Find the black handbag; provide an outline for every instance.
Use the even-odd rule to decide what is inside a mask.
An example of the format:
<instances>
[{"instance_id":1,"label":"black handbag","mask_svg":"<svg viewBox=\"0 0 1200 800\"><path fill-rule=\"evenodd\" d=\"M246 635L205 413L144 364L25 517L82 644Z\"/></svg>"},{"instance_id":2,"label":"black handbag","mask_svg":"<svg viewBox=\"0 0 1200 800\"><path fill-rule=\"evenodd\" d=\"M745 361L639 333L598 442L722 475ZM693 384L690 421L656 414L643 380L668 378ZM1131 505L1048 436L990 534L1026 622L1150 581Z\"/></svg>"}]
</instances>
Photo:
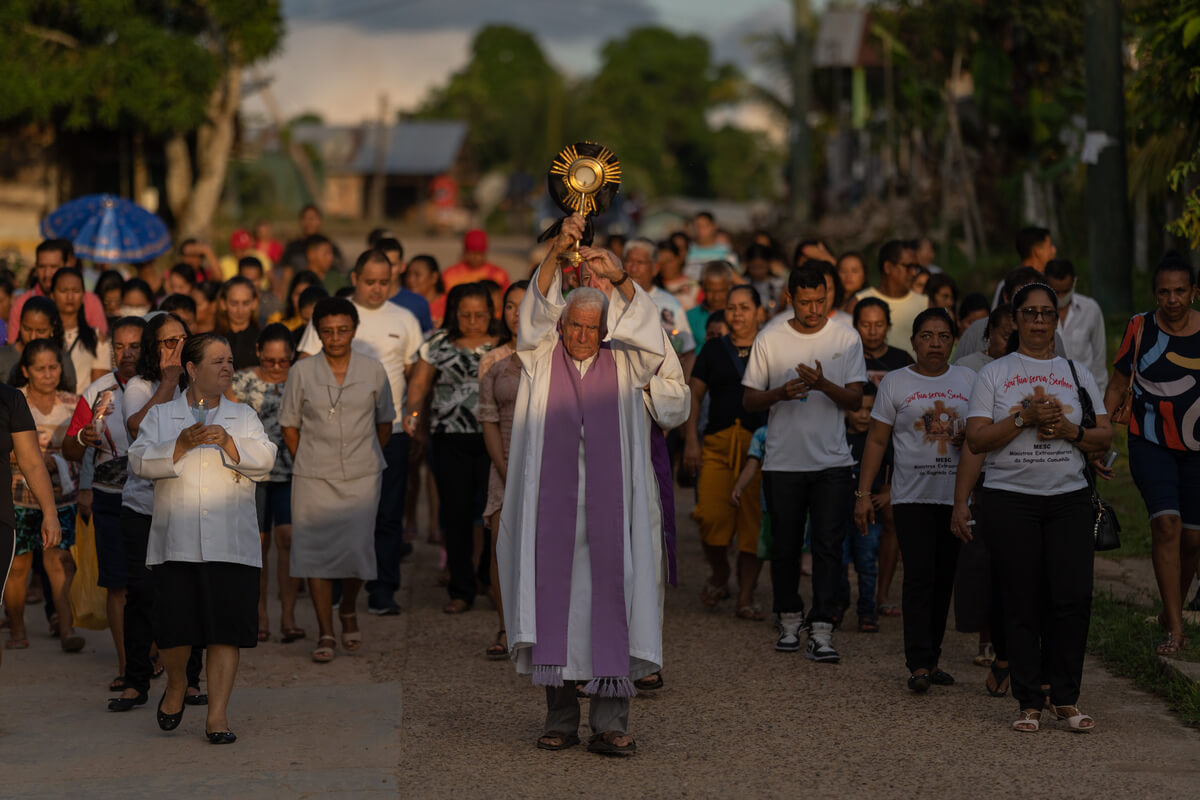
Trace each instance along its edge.
<instances>
[{"instance_id":1,"label":"black handbag","mask_svg":"<svg viewBox=\"0 0 1200 800\"><path fill-rule=\"evenodd\" d=\"M1121 544L1119 539L1120 525L1115 509L1100 496L1097 490L1094 473L1085 458L1084 475L1091 492L1092 502L1094 550L1099 551L1106 551L1120 548ZM1081 413L1081 428L1092 428L1096 427L1096 416L1094 404L1086 389L1081 384L1073 361L1067 359L1077 390Z\"/></svg>"}]
</instances>

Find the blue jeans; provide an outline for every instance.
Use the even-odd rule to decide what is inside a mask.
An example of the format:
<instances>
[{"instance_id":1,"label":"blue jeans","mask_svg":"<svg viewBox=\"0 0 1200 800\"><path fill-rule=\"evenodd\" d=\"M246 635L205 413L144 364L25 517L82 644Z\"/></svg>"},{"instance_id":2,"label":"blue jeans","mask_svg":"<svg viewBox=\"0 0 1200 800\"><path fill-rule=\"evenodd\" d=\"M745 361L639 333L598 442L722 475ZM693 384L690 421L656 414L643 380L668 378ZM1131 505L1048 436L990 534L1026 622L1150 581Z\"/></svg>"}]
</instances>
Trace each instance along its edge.
<instances>
[{"instance_id":1,"label":"blue jeans","mask_svg":"<svg viewBox=\"0 0 1200 800\"><path fill-rule=\"evenodd\" d=\"M366 584L369 605L378 608L389 606L394 602L394 593L400 588L400 564L403 552L403 540L405 499L407 484L409 436L396 429L383 449L386 467L383 473L380 500L377 513L375 532L375 548L377 567L377 579Z\"/></svg>"},{"instance_id":2,"label":"blue jeans","mask_svg":"<svg viewBox=\"0 0 1200 800\"><path fill-rule=\"evenodd\" d=\"M878 555L882 526L877 522L869 525L867 535L862 535L852 521L847 521L843 552L842 569L839 591L839 607L848 608L850 604L851 593L847 566L854 563L858 587L857 614L859 618L874 618L876 614L875 599L878 568Z\"/></svg>"}]
</instances>

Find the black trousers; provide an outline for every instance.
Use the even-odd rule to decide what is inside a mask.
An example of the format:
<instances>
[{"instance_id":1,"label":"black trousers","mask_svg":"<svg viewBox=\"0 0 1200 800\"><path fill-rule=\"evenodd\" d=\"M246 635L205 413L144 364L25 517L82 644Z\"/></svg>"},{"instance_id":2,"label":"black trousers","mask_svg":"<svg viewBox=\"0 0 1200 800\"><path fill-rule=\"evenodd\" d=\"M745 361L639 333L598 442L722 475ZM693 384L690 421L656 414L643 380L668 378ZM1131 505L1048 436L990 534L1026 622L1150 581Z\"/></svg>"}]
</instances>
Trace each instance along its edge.
<instances>
[{"instance_id":1,"label":"black trousers","mask_svg":"<svg viewBox=\"0 0 1200 800\"><path fill-rule=\"evenodd\" d=\"M932 670L938 666L953 589L958 553L962 543L950 531L951 505L902 503L892 506L898 541L904 566L902 592L904 641L906 666L911 673L919 669Z\"/></svg>"},{"instance_id":2,"label":"black trousers","mask_svg":"<svg viewBox=\"0 0 1200 800\"><path fill-rule=\"evenodd\" d=\"M998 535L990 538L1002 592L1013 692L1021 708L1041 709L1045 699L1040 684L1049 682L1051 702L1057 705L1074 705L1078 701L1089 624L1093 582L1094 549L1090 491L1085 489L1058 495L1033 495L989 489L985 498L985 510Z\"/></svg>"},{"instance_id":3,"label":"black trousers","mask_svg":"<svg viewBox=\"0 0 1200 800\"><path fill-rule=\"evenodd\" d=\"M482 434L433 434L432 468L438 491L450 580L448 588L451 599L462 599L469 605L473 604L478 586L476 566L473 562L474 526L483 509L481 502L486 496L490 464Z\"/></svg>"},{"instance_id":4,"label":"black trousers","mask_svg":"<svg viewBox=\"0 0 1200 800\"><path fill-rule=\"evenodd\" d=\"M386 465L382 477L381 494L377 513L374 537L377 569L377 579L366 583L369 605L382 608L393 604L395 592L400 588L401 575L400 566L404 547L403 536L410 437L397 429L383 449Z\"/></svg>"},{"instance_id":5,"label":"black trousers","mask_svg":"<svg viewBox=\"0 0 1200 800\"><path fill-rule=\"evenodd\" d=\"M803 612L804 604L799 594L800 560L808 517L812 519L811 540L813 601L809 621L833 623L837 607L837 597L841 581L845 522L851 516L853 507L853 479L850 466L810 472L764 471L763 481L773 534L770 563L773 592L773 610L777 613Z\"/></svg>"},{"instance_id":6,"label":"black trousers","mask_svg":"<svg viewBox=\"0 0 1200 800\"><path fill-rule=\"evenodd\" d=\"M125 680L127 686L143 693L148 692L153 672L150 655L154 642L152 618L154 603L153 583L150 569L145 565L152 518L123 506L121 510L121 522L126 560L127 581L124 614L124 644L126 657ZM187 684L198 688L202 662L201 648L193 648L187 666Z\"/></svg>"}]
</instances>

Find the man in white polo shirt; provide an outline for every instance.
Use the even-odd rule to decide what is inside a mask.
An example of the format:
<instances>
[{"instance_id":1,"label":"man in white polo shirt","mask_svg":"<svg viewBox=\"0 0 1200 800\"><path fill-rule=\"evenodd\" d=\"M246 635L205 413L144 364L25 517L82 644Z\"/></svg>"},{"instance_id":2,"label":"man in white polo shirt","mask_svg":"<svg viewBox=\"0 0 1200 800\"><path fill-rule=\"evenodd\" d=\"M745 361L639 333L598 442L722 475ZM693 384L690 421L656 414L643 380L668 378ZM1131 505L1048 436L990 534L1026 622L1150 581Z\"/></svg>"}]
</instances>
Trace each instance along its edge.
<instances>
[{"instance_id":1,"label":"man in white polo shirt","mask_svg":"<svg viewBox=\"0 0 1200 800\"><path fill-rule=\"evenodd\" d=\"M841 573L845 522L852 510L854 485L851 469L854 462L846 438L843 412L860 408L866 371L861 339L855 330L828 319L825 274L809 267L792 272L787 285L795 316L790 322L763 330L754 342L744 376L744 408L751 412L770 411L762 480L772 523L771 570L774 604L780 628L775 650L792 653L800 649L800 631L804 623L804 604L798 593L801 553L808 516L812 518L813 595L806 657L817 662L836 663L840 658L831 640Z\"/></svg>"},{"instance_id":2,"label":"man in white polo shirt","mask_svg":"<svg viewBox=\"0 0 1200 800\"><path fill-rule=\"evenodd\" d=\"M359 256L351 276L354 292L351 298L359 314L359 323L352 346L357 351L380 361L387 374L397 413L392 435L384 450L386 466L382 479L382 488L376 520L375 539L377 579L367 583L368 612L379 615L394 615L400 610L394 598L400 584L400 564L403 548L403 521L407 475L409 440L402 427L408 375L416 361L418 349L422 342L420 324L412 312L388 301L391 282L391 265L385 253L369 249ZM321 352L321 342L311 324L306 327L299 349L303 355L310 356Z\"/></svg>"}]
</instances>

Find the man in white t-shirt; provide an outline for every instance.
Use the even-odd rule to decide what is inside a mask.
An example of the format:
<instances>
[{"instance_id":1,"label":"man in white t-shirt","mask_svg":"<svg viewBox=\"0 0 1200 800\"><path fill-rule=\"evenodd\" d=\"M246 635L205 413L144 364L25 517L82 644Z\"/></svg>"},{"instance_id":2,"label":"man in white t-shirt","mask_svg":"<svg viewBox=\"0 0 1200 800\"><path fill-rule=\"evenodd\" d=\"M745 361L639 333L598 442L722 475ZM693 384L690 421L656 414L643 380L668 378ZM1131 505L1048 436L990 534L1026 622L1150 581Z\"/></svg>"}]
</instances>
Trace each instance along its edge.
<instances>
[{"instance_id":1,"label":"man in white t-shirt","mask_svg":"<svg viewBox=\"0 0 1200 800\"><path fill-rule=\"evenodd\" d=\"M904 350L915 358L915 354L910 341L913 319L929 306L928 298L911 290L909 265L904 260L905 254L913 252L906 244L898 240L893 240L886 243L880 250L878 258L881 277L879 287L869 287L857 293L856 298L876 297L889 305L892 324L887 337L888 345Z\"/></svg>"},{"instance_id":2,"label":"man in white t-shirt","mask_svg":"<svg viewBox=\"0 0 1200 800\"><path fill-rule=\"evenodd\" d=\"M842 566L843 536L853 505L852 455L846 440L843 411L859 409L866 372L861 340L853 329L830 321L826 315L827 292L824 274L815 269L801 268L790 274L788 287L795 319L760 333L753 346L744 377L744 407L751 412L769 411L766 457L763 466L764 489L772 521L771 569L774 603L780 630L775 650L792 653L800 649L800 630L804 623L804 604L799 595L800 559L807 519L812 518L813 594L806 656L814 661L835 663L840 659L831 639Z\"/></svg>"},{"instance_id":3,"label":"man in white t-shirt","mask_svg":"<svg viewBox=\"0 0 1200 800\"><path fill-rule=\"evenodd\" d=\"M685 376L689 376L694 363L697 342L681 303L673 294L654 284L658 269L657 260L657 247L651 240L640 237L626 243L623 258L623 266L627 274L648 293L659 309L660 321L681 363Z\"/></svg>"},{"instance_id":4,"label":"man in white t-shirt","mask_svg":"<svg viewBox=\"0 0 1200 800\"><path fill-rule=\"evenodd\" d=\"M1106 350L1106 336L1102 309L1096 301L1075 291L1077 279L1073 263L1065 259L1054 259L1046 265L1044 275L1047 282L1056 292L1058 299L1058 331L1067 349L1063 354L1085 365L1092 374L1102 397L1106 389L1108 381L1108 362Z\"/></svg>"},{"instance_id":5,"label":"man in white t-shirt","mask_svg":"<svg viewBox=\"0 0 1200 800\"><path fill-rule=\"evenodd\" d=\"M383 253L371 249L359 256L351 276L355 291L351 299L358 311L359 322L352 345L354 350L381 361L387 374L395 406L398 412L391 437L383 449L386 462L375 531L377 579L367 583L369 613L379 615L395 615L400 610L394 598L400 584L400 563L404 549L402 536L409 447L409 438L402 428L407 379L416 362L418 349L422 342L420 324L412 312L388 301L391 277L391 265ZM321 352L321 342L311 324L306 327L299 349L303 355L310 356Z\"/></svg>"}]
</instances>

